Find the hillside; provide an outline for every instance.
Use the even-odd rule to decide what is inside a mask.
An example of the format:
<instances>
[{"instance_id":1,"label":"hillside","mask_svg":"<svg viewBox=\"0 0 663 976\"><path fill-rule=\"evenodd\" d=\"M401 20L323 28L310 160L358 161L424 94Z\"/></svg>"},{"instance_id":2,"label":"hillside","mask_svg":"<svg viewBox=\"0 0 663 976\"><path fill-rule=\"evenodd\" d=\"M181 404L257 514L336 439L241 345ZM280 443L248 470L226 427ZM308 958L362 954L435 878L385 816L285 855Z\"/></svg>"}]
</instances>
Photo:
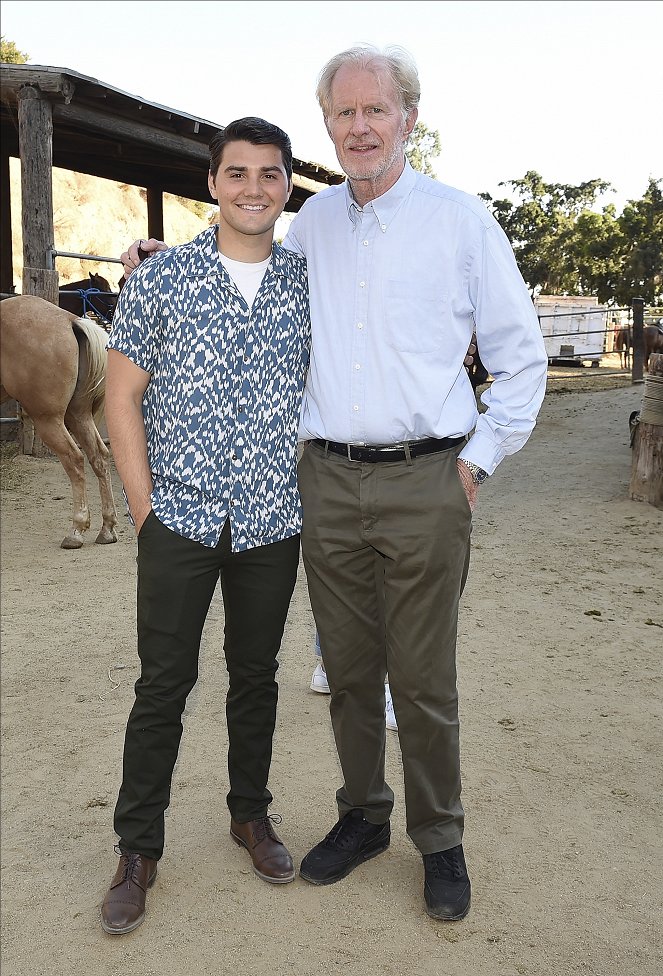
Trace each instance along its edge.
<instances>
[{"instance_id":1,"label":"hillside","mask_svg":"<svg viewBox=\"0 0 663 976\"><path fill-rule=\"evenodd\" d=\"M145 190L78 173L53 168L54 243L56 250L116 257L135 239L147 236L147 207ZM173 196L164 195L164 236L170 245L188 241L206 225L205 217L199 217ZM22 291L22 245L20 179L20 162L12 157L10 165L14 283L17 294ZM92 262L69 258L57 258L56 265L62 283L88 278L90 271L101 274L115 288L122 273L120 265L106 262Z\"/></svg>"}]
</instances>

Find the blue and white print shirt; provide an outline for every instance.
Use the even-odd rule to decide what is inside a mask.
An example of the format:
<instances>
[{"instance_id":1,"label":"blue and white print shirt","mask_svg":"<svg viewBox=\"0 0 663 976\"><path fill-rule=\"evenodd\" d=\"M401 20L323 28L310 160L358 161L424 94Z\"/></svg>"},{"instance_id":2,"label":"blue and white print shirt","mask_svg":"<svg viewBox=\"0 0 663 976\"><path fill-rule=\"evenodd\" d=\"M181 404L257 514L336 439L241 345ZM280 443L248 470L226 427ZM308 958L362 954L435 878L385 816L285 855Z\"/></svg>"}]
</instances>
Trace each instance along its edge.
<instances>
[{"instance_id":1,"label":"blue and white print shirt","mask_svg":"<svg viewBox=\"0 0 663 976\"><path fill-rule=\"evenodd\" d=\"M142 403L153 482L152 507L159 520L179 534L213 548L218 542L226 517L230 519L233 552L279 541L300 532L301 513L296 474L298 422L310 351L310 326L306 259L273 243L271 260L251 309L219 261L215 227L209 227L192 241L152 256L133 273L120 293L108 344L151 375Z\"/></svg>"}]
</instances>

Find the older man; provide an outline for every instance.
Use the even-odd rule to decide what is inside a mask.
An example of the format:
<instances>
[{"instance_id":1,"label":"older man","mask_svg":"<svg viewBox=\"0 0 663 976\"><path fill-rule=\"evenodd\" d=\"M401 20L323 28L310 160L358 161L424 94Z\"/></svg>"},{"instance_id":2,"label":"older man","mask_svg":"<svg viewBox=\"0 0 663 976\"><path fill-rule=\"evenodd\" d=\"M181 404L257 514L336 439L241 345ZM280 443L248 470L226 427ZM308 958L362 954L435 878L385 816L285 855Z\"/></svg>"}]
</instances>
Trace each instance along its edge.
<instances>
[{"instance_id":1,"label":"older man","mask_svg":"<svg viewBox=\"0 0 663 976\"><path fill-rule=\"evenodd\" d=\"M405 144L415 125L420 91L416 67L406 51L362 46L335 55L321 72L316 94L347 181L309 199L294 219L284 245L305 254L308 263L312 322L312 354L300 432L310 443L298 466L303 509L302 550L312 608L320 634L331 693L331 715L344 781L336 796L340 820L301 862L300 876L315 884L330 884L388 847L393 794L385 780L384 676L388 669L403 759L408 834L423 856L427 913L436 918L456 921L470 910L470 882L464 858L456 665L457 610L468 568L472 514L481 485L504 457L525 445L544 396L547 358L534 308L505 235L480 200L414 172L405 158ZM481 416L462 362L474 328L482 358L494 378ZM384 569L376 588L374 560L377 553ZM384 598L384 631L378 607Z\"/></svg>"}]
</instances>

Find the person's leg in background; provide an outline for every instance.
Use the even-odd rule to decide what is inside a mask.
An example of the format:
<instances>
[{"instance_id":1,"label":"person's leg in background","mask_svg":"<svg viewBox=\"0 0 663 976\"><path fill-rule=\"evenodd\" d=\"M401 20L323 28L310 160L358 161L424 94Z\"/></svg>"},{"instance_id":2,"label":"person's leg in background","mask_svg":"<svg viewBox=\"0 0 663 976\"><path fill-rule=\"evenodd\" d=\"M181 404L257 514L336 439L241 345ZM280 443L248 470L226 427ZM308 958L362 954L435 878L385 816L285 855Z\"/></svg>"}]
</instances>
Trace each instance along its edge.
<instances>
[{"instance_id":1,"label":"person's leg in background","mask_svg":"<svg viewBox=\"0 0 663 976\"><path fill-rule=\"evenodd\" d=\"M330 691L321 651L319 633L316 627L314 642L314 653L317 660L312 676L310 684L310 689L315 692L328 695Z\"/></svg>"}]
</instances>

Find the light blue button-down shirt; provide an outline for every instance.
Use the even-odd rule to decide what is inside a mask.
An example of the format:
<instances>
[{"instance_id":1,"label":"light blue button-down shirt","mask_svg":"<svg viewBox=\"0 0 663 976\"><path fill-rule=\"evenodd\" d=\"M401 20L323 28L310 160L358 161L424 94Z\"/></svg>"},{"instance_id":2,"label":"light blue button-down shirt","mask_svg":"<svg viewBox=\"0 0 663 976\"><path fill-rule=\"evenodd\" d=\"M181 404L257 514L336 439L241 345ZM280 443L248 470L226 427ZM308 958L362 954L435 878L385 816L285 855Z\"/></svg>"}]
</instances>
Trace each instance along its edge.
<instances>
[{"instance_id":1,"label":"light blue button-down shirt","mask_svg":"<svg viewBox=\"0 0 663 976\"><path fill-rule=\"evenodd\" d=\"M460 454L491 473L504 456L519 451L531 433L545 392L547 357L537 316L506 236L480 199L447 186L414 171L408 162L393 188L362 208L357 206L347 183L326 189L308 199L293 221L283 246L307 256L312 326L312 352L300 426L300 439L322 438L345 443L386 445L406 440L463 436L475 432ZM463 362L474 330L477 335L480 357L495 380L482 398L487 410L480 414Z\"/></svg>"}]
</instances>

